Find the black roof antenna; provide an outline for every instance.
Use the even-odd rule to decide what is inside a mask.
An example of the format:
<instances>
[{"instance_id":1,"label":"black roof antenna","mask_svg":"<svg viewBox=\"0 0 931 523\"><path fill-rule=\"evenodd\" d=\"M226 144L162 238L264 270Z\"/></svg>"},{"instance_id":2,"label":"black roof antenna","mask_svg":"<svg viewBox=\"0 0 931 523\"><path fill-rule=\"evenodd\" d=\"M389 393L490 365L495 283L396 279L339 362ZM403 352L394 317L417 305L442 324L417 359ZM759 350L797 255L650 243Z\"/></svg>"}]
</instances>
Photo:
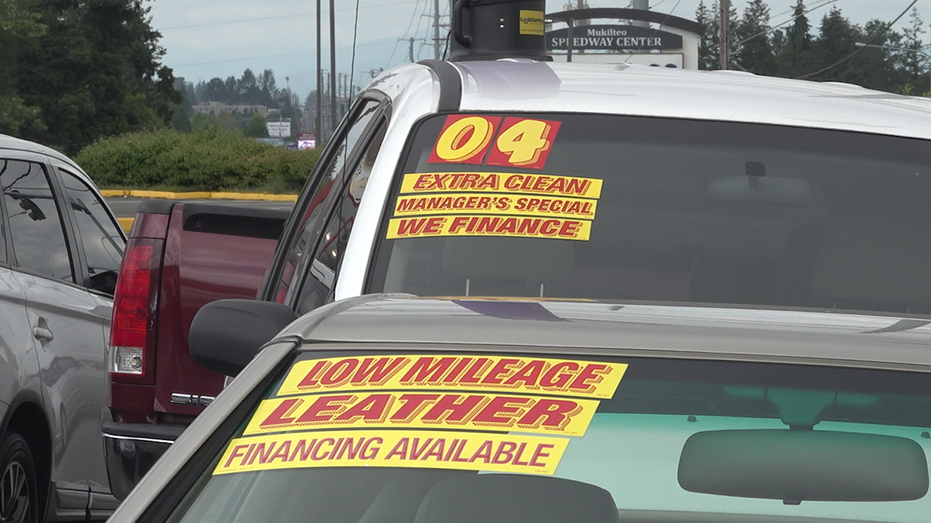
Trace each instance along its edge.
<instances>
[{"instance_id":1,"label":"black roof antenna","mask_svg":"<svg viewBox=\"0 0 931 523\"><path fill-rule=\"evenodd\" d=\"M449 61L490 60L502 58L527 58L542 61L551 61L545 50L545 25L544 18L545 0L452 0L451 20L452 24L452 38L449 57Z\"/></svg>"}]
</instances>

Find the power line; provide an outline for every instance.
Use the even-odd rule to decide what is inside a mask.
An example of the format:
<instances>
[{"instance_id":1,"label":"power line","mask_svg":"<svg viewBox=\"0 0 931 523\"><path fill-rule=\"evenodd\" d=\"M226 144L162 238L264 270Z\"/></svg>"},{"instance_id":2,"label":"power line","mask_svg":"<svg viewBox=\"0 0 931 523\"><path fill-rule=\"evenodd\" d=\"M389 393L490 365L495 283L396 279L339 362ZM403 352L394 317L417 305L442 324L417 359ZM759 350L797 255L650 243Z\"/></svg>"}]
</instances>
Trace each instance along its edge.
<instances>
[{"instance_id":1,"label":"power line","mask_svg":"<svg viewBox=\"0 0 931 523\"><path fill-rule=\"evenodd\" d=\"M868 47L860 47L842 59L826 67L812 73L796 77L798 79L803 79L818 75L819 74L831 69L847 61L861 52ZM882 30L866 43L867 46L872 44L885 34L890 29L919 1L917 0L913 0L905 10Z\"/></svg>"}]
</instances>

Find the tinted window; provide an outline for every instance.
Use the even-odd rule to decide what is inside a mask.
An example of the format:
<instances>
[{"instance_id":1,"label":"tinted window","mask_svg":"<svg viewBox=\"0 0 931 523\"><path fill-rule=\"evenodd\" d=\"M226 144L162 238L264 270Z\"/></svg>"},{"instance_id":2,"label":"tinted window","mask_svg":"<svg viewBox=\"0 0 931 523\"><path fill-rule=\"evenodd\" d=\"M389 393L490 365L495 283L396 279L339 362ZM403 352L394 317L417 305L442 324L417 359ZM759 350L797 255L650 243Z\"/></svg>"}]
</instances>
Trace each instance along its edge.
<instances>
[{"instance_id":1,"label":"tinted window","mask_svg":"<svg viewBox=\"0 0 931 523\"><path fill-rule=\"evenodd\" d=\"M16 160L0 160L0 182L3 188L10 234L12 238L17 266L26 270L56 279L74 282L70 257L63 230L62 219L52 193L46 171L41 164Z\"/></svg>"},{"instance_id":2,"label":"tinted window","mask_svg":"<svg viewBox=\"0 0 931 523\"><path fill-rule=\"evenodd\" d=\"M420 295L501 295L791 306L931 314L931 149L927 141L844 132L734 123L592 115L454 115L433 117L419 128L380 235L375 273L367 292L408 292ZM463 116L475 118L466 126Z\"/></svg>"},{"instance_id":3,"label":"tinted window","mask_svg":"<svg viewBox=\"0 0 931 523\"><path fill-rule=\"evenodd\" d=\"M335 196L330 194L333 187L339 185L338 179L363 133L374 117L379 106L378 102L371 100L363 100L356 111L354 119L340 141L316 168L306 187L300 202L305 206L301 211L298 229L293 236L275 298L278 302L283 303L291 288L301 280L302 274L306 272L305 265L309 262L307 252L314 249L320 226L326 212L330 208L327 203L332 202Z\"/></svg>"},{"instance_id":4,"label":"tinted window","mask_svg":"<svg viewBox=\"0 0 931 523\"><path fill-rule=\"evenodd\" d=\"M302 313L307 312L325 303L334 285L334 281L348 241L359 205L388 126L381 122L381 127L359 158L348 180L343 187L330 217L322 232L322 237L315 252L310 272L305 278L298 309Z\"/></svg>"},{"instance_id":5,"label":"tinted window","mask_svg":"<svg viewBox=\"0 0 931 523\"><path fill-rule=\"evenodd\" d=\"M71 173L63 171L62 175L70 205L76 220L83 243L90 283L90 288L110 294L114 293L116 280L120 266L124 241L106 208L105 204L88 185Z\"/></svg>"}]
</instances>

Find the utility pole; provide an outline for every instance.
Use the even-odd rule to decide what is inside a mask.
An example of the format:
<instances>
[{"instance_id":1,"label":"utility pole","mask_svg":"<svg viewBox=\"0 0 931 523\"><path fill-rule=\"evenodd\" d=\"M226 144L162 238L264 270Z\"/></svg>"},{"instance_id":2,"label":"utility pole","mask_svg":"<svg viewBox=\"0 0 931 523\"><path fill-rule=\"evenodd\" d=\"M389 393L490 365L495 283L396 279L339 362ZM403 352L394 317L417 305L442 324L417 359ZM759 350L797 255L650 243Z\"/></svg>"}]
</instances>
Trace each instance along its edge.
<instances>
[{"instance_id":1,"label":"utility pole","mask_svg":"<svg viewBox=\"0 0 931 523\"><path fill-rule=\"evenodd\" d=\"M729 69L730 37L729 23L730 19L730 0L720 0L719 26L720 30L719 41L719 49L720 69L725 70Z\"/></svg>"},{"instance_id":2,"label":"utility pole","mask_svg":"<svg viewBox=\"0 0 931 523\"><path fill-rule=\"evenodd\" d=\"M649 0L632 0L632 8L636 10L649 11ZM632 21L631 25L639 27L649 27L649 22L643 21Z\"/></svg>"},{"instance_id":3,"label":"utility pole","mask_svg":"<svg viewBox=\"0 0 931 523\"><path fill-rule=\"evenodd\" d=\"M434 0L434 59L438 60L441 58L440 53L440 41L439 24L440 18L439 9L439 0Z\"/></svg>"},{"instance_id":4,"label":"utility pole","mask_svg":"<svg viewBox=\"0 0 931 523\"><path fill-rule=\"evenodd\" d=\"M323 79L321 57L322 38L321 31L322 24L321 5L321 0L316 0L316 62L317 70L316 93L316 112L314 126L315 139L318 146L324 142L324 136L322 130L322 103Z\"/></svg>"},{"instance_id":5,"label":"utility pole","mask_svg":"<svg viewBox=\"0 0 931 523\"><path fill-rule=\"evenodd\" d=\"M413 47L414 42L423 39L420 39L411 37L406 39L401 39L409 42L409 63L414 63L415 61Z\"/></svg>"},{"instance_id":6,"label":"utility pole","mask_svg":"<svg viewBox=\"0 0 931 523\"><path fill-rule=\"evenodd\" d=\"M336 105L336 57L335 34L335 0L329 0L330 36L330 73L331 117L331 132L335 132L338 123Z\"/></svg>"}]
</instances>

